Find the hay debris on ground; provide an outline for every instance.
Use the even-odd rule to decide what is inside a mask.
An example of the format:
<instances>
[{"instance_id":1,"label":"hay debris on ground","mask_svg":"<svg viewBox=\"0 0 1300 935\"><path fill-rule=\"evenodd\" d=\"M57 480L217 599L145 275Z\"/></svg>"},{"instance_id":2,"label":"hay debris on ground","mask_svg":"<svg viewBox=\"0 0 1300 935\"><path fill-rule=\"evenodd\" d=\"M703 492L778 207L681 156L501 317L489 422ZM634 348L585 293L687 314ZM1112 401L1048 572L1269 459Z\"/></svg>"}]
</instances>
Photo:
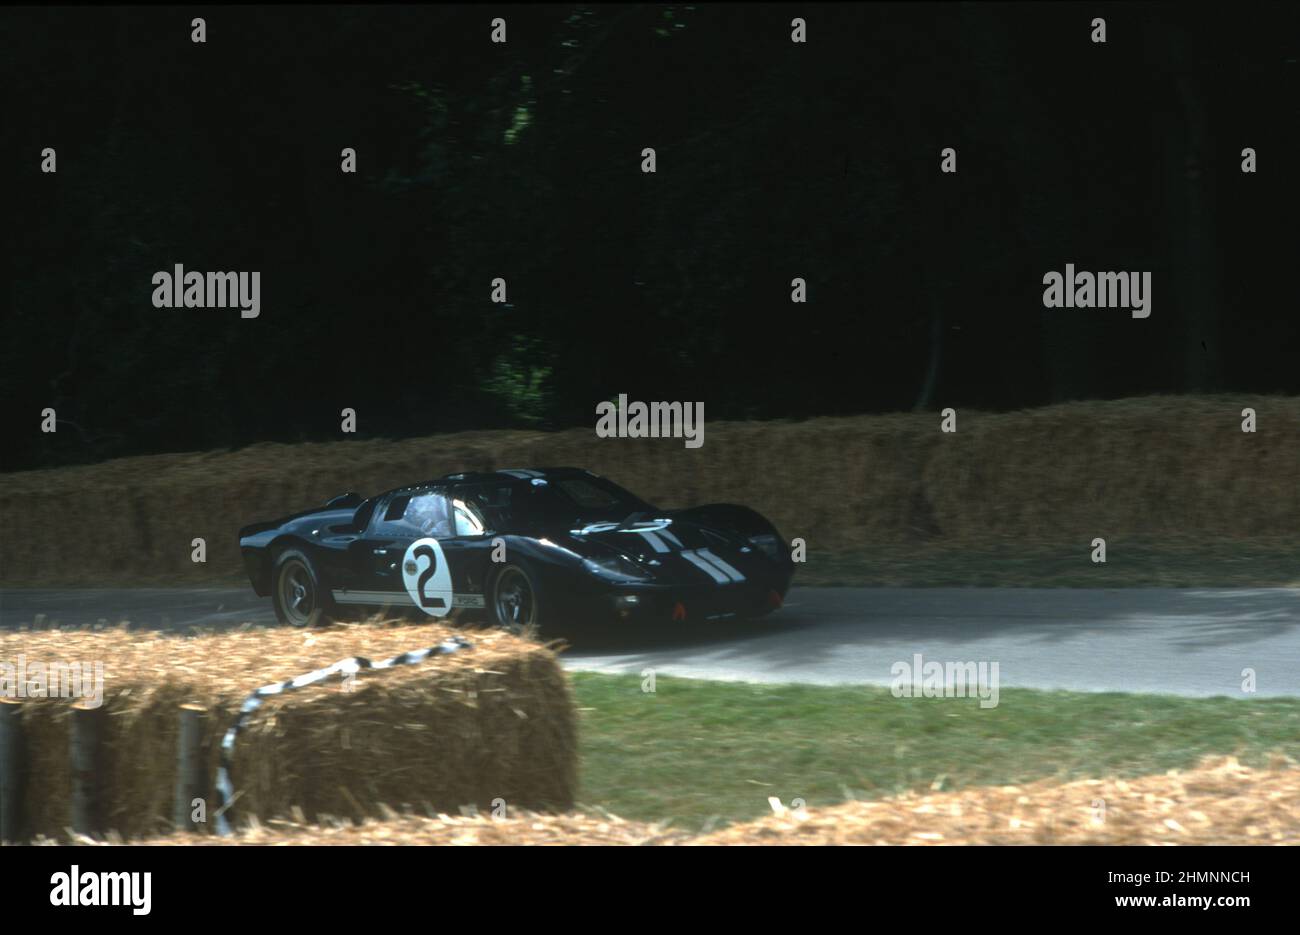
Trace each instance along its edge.
<instances>
[{"instance_id":1,"label":"hay debris on ground","mask_svg":"<svg viewBox=\"0 0 1300 935\"><path fill-rule=\"evenodd\" d=\"M275 820L246 829L231 837L191 834L174 834L132 844L159 845L381 846L438 845L659 845L685 842L690 835L658 825L584 813L548 814L520 811L501 818L463 814L426 816L407 814L385 820L368 820L360 824L332 821L319 826L287 820ZM115 844L113 840L83 840L81 844ZM40 844L61 843L41 839Z\"/></svg>"},{"instance_id":2,"label":"hay debris on ground","mask_svg":"<svg viewBox=\"0 0 1300 935\"><path fill-rule=\"evenodd\" d=\"M857 801L800 815L788 812L719 831L694 840L698 844L881 844L904 845L951 844L1107 844L1117 845L1300 844L1300 770L1295 767L1263 770L1249 769L1231 757L1206 762L1196 769L1130 779L1092 779L1063 783L1047 780L1017 786L977 787L949 793L909 793L879 801Z\"/></svg>"},{"instance_id":3,"label":"hay debris on ground","mask_svg":"<svg viewBox=\"0 0 1300 935\"><path fill-rule=\"evenodd\" d=\"M832 807L774 815L704 835L693 835L684 829L582 813L560 815L512 814L496 819L480 815L405 816L353 825L314 826L288 821L269 823L230 838L175 835L143 843L157 844L350 845L742 845L1135 844L1158 845L1191 844L1300 844L1300 770L1291 763L1268 769L1250 769L1229 757L1190 770L1130 779L1081 780L1067 783L1045 780L1018 786L976 787L949 793L909 793L877 801L856 801Z\"/></svg>"},{"instance_id":4,"label":"hay debris on ground","mask_svg":"<svg viewBox=\"0 0 1300 935\"><path fill-rule=\"evenodd\" d=\"M316 685L272 699L251 716L234 747L235 820L300 814L313 821L326 815L363 820L387 806L444 811L471 804L487 810L498 800L520 809L563 810L573 805L577 779L576 716L570 687L552 651L498 631L466 631L473 647L389 671L359 673L352 682ZM99 827L127 838L156 835L171 830L180 704L198 704L209 712L202 738L209 824L217 804L213 788L221 738L246 697L258 687L301 675L356 655L376 660L437 644L459 632L436 625L377 625L373 623L314 631L263 629L185 637L119 629L26 631L0 633L0 662L55 663L103 664ZM27 834L60 835L68 825L72 781L68 751L73 697L24 700L22 718L27 757L23 810Z\"/></svg>"}]
</instances>

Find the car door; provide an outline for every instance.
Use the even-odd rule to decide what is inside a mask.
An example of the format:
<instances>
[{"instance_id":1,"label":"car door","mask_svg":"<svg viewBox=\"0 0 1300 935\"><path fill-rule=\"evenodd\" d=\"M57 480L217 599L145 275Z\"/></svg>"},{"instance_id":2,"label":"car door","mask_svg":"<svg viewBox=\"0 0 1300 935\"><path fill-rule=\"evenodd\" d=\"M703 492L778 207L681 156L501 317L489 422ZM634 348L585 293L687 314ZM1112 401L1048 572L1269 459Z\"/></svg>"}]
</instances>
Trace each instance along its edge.
<instances>
[{"instance_id":1,"label":"car door","mask_svg":"<svg viewBox=\"0 0 1300 935\"><path fill-rule=\"evenodd\" d=\"M338 603L378 606L388 605L401 606L411 602L403 583L401 569L402 558L409 545L419 537L419 530L401 521L413 494L409 491L399 491L382 497L376 504L365 530L349 547L349 575L343 592L334 595Z\"/></svg>"},{"instance_id":2,"label":"car door","mask_svg":"<svg viewBox=\"0 0 1300 935\"><path fill-rule=\"evenodd\" d=\"M481 609L485 607L485 586L495 542L500 541L487 513L479 503L478 488L465 486L452 489L449 496L451 520L451 534L441 540L442 549L450 568L454 593L453 603L456 608Z\"/></svg>"},{"instance_id":3,"label":"car door","mask_svg":"<svg viewBox=\"0 0 1300 935\"><path fill-rule=\"evenodd\" d=\"M440 545L442 540L451 538L453 531L450 509L445 490L440 487L392 492L378 503L365 534L351 546L355 585L336 598L339 602L380 606L414 606L433 616L445 616L452 608L452 564Z\"/></svg>"}]
</instances>

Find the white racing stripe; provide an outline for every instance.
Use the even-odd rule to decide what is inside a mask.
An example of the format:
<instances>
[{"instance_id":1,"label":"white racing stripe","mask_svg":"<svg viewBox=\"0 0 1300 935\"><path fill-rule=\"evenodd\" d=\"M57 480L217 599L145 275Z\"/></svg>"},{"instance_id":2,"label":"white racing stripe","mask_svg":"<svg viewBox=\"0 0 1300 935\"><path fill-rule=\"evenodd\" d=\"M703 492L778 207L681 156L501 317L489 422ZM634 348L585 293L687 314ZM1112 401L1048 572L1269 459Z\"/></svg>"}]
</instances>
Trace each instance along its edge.
<instances>
[{"instance_id":1,"label":"white racing stripe","mask_svg":"<svg viewBox=\"0 0 1300 935\"><path fill-rule=\"evenodd\" d=\"M332 594L335 601L339 603L366 604L388 604L413 603L406 592L365 591L355 590L349 591L333 590Z\"/></svg>"},{"instance_id":2,"label":"white racing stripe","mask_svg":"<svg viewBox=\"0 0 1300 935\"><path fill-rule=\"evenodd\" d=\"M660 534L671 543L680 549L684 547L683 543L671 531L665 528L660 530Z\"/></svg>"},{"instance_id":3,"label":"white racing stripe","mask_svg":"<svg viewBox=\"0 0 1300 935\"><path fill-rule=\"evenodd\" d=\"M681 556L689 561L697 567L706 572L719 584L738 583L746 580L744 575L732 565L707 549L687 550L680 552Z\"/></svg>"},{"instance_id":4,"label":"white racing stripe","mask_svg":"<svg viewBox=\"0 0 1300 935\"><path fill-rule=\"evenodd\" d=\"M379 606L390 605L413 604L411 597L405 592L369 591L349 591L333 590L332 594L334 601L341 604L358 604ZM475 608L485 608L484 594L454 593L452 600L452 607Z\"/></svg>"},{"instance_id":5,"label":"white racing stripe","mask_svg":"<svg viewBox=\"0 0 1300 935\"><path fill-rule=\"evenodd\" d=\"M709 575L717 584L725 584L729 582L729 578L720 570L693 551L682 551L681 556Z\"/></svg>"},{"instance_id":6,"label":"white racing stripe","mask_svg":"<svg viewBox=\"0 0 1300 935\"><path fill-rule=\"evenodd\" d=\"M727 575L730 580L734 582L740 582L745 580L745 576L737 569L708 549L699 550L699 555L716 566Z\"/></svg>"},{"instance_id":7,"label":"white racing stripe","mask_svg":"<svg viewBox=\"0 0 1300 935\"><path fill-rule=\"evenodd\" d=\"M646 530L634 530L640 535L651 545L655 552L660 553L666 553L670 551L668 547L658 535L654 531Z\"/></svg>"}]
</instances>

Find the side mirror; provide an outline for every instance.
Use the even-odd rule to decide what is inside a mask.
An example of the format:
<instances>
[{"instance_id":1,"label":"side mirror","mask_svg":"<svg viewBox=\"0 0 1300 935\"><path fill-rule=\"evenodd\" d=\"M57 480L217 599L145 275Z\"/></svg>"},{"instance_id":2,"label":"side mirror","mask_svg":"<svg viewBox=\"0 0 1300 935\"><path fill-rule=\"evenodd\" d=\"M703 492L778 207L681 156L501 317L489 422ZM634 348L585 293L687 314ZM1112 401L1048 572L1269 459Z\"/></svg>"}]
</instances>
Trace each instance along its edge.
<instances>
[{"instance_id":1,"label":"side mirror","mask_svg":"<svg viewBox=\"0 0 1300 935\"><path fill-rule=\"evenodd\" d=\"M327 501L324 505L327 508L336 508L341 509L355 507L362 503L363 499L359 493L353 492L349 492L337 496Z\"/></svg>"}]
</instances>

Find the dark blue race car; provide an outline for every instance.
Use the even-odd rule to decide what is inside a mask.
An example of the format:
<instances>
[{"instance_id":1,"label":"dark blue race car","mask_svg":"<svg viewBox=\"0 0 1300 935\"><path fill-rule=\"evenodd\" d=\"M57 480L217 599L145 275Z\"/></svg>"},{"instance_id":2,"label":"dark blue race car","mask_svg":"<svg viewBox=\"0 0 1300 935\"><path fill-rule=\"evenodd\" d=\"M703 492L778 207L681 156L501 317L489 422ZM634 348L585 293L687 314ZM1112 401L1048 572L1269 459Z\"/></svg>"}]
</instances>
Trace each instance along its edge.
<instances>
[{"instance_id":1,"label":"dark blue race car","mask_svg":"<svg viewBox=\"0 0 1300 935\"><path fill-rule=\"evenodd\" d=\"M794 571L788 548L771 522L747 507L719 503L682 510L660 510L606 479L576 467L455 474L366 498L350 493L332 499L323 507L240 530L242 558L256 594L271 597L279 620L297 626L316 624L352 607L368 610L414 610L439 618L460 610L484 612L493 623L514 630L530 626L551 632L594 621L637 620L679 625L762 615L782 605Z\"/></svg>"}]
</instances>

